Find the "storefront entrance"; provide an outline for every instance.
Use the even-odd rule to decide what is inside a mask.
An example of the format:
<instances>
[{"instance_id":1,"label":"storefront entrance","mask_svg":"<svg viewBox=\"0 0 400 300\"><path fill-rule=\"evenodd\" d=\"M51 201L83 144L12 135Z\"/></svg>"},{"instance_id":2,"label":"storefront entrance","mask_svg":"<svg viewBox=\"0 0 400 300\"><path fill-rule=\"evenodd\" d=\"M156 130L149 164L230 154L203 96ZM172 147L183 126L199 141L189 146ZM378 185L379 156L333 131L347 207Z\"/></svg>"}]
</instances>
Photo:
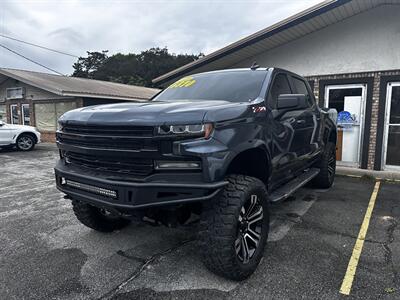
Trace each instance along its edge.
<instances>
[{"instance_id":1,"label":"storefront entrance","mask_svg":"<svg viewBox=\"0 0 400 300\"><path fill-rule=\"evenodd\" d=\"M325 87L325 107L334 108L338 111L338 133L336 158L340 165L360 167L362 138L364 127L366 96L366 84L351 84L347 85L330 85Z\"/></svg>"},{"instance_id":2,"label":"storefront entrance","mask_svg":"<svg viewBox=\"0 0 400 300\"><path fill-rule=\"evenodd\" d=\"M385 121L384 163L385 169L389 169L393 168L399 170L400 168L400 82L388 83L387 90Z\"/></svg>"},{"instance_id":3,"label":"storefront entrance","mask_svg":"<svg viewBox=\"0 0 400 300\"><path fill-rule=\"evenodd\" d=\"M16 104L11 104L9 105L10 113L10 120L11 124L22 125L31 125L30 112L30 105L26 103L18 103Z\"/></svg>"}]
</instances>

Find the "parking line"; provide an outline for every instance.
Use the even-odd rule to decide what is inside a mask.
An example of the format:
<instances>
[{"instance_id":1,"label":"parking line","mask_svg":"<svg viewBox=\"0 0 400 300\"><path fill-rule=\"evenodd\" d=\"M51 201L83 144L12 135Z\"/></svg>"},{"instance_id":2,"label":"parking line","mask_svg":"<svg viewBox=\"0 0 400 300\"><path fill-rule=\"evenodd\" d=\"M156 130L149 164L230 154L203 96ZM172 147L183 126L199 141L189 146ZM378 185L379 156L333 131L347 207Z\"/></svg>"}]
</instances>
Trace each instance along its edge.
<instances>
[{"instance_id":1,"label":"parking line","mask_svg":"<svg viewBox=\"0 0 400 300\"><path fill-rule=\"evenodd\" d=\"M368 207L355 244L347 269L346 273L344 278L340 289L340 293L345 295L349 295L351 290L356 271L357 267L359 261L369 225L371 217L373 211L377 196L380 186L380 180L375 183L374 189L371 195Z\"/></svg>"}]
</instances>

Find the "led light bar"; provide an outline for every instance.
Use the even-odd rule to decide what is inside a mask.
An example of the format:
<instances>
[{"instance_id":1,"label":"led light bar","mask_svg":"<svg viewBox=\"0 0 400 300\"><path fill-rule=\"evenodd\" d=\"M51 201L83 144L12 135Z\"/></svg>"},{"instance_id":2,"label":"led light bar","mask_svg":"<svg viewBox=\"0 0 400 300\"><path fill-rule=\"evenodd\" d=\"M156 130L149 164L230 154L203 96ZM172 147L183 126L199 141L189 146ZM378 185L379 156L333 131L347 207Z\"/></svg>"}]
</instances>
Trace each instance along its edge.
<instances>
[{"instance_id":1,"label":"led light bar","mask_svg":"<svg viewBox=\"0 0 400 300\"><path fill-rule=\"evenodd\" d=\"M201 164L200 162L186 161L155 161L155 168L158 169L168 169L172 170L185 169L201 169Z\"/></svg>"},{"instance_id":2,"label":"led light bar","mask_svg":"<svg viewBox=\"0 0 400 300\"><path fill-rule=\"evenodd\" d=\"M61 184L64 185L81 190L96 194L103 196L114 198L117 198L117 192L112 190L107 189L94 186L74 181L69 180L65 178L61 178Z\"/></svg>"}]
</instances>

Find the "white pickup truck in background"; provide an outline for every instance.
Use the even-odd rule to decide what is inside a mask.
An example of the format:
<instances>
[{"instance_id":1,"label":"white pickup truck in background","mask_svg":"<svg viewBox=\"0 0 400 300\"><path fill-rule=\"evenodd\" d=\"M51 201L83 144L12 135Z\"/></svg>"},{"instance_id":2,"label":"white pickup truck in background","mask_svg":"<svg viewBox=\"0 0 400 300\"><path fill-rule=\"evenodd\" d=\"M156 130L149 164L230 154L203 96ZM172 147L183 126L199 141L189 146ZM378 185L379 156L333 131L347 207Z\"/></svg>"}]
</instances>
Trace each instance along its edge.
<instances>
[{"instance_id":1,"label":"white pickup truck in background","mask_svg":"<svg viewBox=\"0 0 400 300\"><path fill-rule=\"evenodd\" d=\"M23 125L17 125L4 123L3 121L0 121L0 148L11 146L16 146L18 150L25 151L29 151L33 149L38 142L39 144L41 135L39 131L35 127Z\"/></svg>"}]
</instances>

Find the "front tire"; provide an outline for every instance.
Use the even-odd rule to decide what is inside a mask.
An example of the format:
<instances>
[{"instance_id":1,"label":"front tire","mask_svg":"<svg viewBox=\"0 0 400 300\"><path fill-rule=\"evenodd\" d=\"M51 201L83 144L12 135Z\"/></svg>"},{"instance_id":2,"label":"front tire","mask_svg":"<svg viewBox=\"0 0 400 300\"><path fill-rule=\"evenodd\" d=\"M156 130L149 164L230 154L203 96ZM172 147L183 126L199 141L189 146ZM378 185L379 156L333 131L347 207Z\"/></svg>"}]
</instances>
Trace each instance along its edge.
<instances>
[{"instance_id":1,"label":"front tire","mask_svg":"<svg viewBox=\"0 0 400 300\"><path fill-rule=\"evenodd\" d=\"M207 203L201 216L200 229L200 243L204 264L211 271L219 275L232 280L243 280L250 276L256 269L263 255L268 236L269 226L269 214L267 192L264 184L259 180L252 177L241 175L231 175L226 179L230 182L224 189L222 193L217 199L211 200Z\"/></svg>"},{"instance_id":2,"label":"front tire","mask_svg":"<svg viewBox=\"0 0 400 300\"><path fill-rule=\"evenodd\" d=\"M313 183L315 187L325 189L329 188L333 185L336 169L336 149L335 144L329 142L326 146L326 148L319 162L316 167L320 168L320 173L314 178Z\"/></svg>"},{"instance_id":3,"label":"front tire","mask_svg":"<svg viewBox=\"0 0 400 300\"><path fill-rule=\"evenodd\" d=\"M29 134L22 134L17 138L16 145L18 150L23 151L32 151L35 146L35 139Z\"/></svg>"},{"instance_id":4,"label":"front tire","mask_svg":"<svg viewBox=\"0 0 400 300\"><path fill-rule=\"evenodd\" d=\"M121 218L117 216L114 216L107 211L108 210L98 208L86 203L75 200L72 200L72 204L75 215L80 222L86 226L97 231L102 232L111 232L120 229L124 228L130 224L130 220Z\"/></svg>"}]
</instances>

